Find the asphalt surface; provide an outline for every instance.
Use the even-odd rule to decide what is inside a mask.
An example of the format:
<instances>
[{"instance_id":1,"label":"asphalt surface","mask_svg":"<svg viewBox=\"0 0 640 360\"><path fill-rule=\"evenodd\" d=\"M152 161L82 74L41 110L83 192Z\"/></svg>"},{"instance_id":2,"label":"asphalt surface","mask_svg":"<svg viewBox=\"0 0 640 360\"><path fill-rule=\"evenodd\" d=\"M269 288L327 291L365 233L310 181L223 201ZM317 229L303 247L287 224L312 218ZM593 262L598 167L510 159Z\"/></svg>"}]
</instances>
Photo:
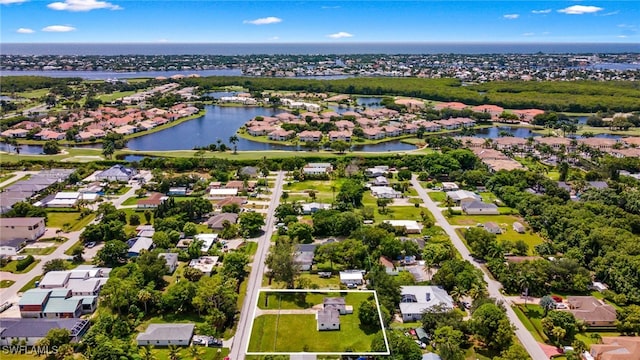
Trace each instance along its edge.
<instances>
[{"instance_id":1,"label":"asphalt surface","mask_svg":"<svg viewBox=\"0 0 640 360\"><path fill-rule=\"evenodd\" d=\"M489 295L499 301L502 301L505 305L507 317L516 328L515 334L533 360L546 360L548 358L540 346L529 331L528 331L510 306L510 303L500 290L502 286L500 282L493 280L488 276L488 272L470 256L470 253L456 232L454 227L450 225L442 213L442 211L428 195L419 182L415 174L412 178L411 183L426 206L434 216L437 224L448 234L452 242L464 260L468 261L483 272L484 278L486 282Z\"/></svg>"},{"instance_id":2,"label":"asphalt surface","mask_svg":"<svg viewBox=\"0 0 640 360\"><path fill-rule=\"evenodd\" d=\"M275 225L275 218L274 213L276 208L279 204L284 180L284 172L278 172L266 218L263 236L257 239L258 247L252 263L251 270L248 280L246 294L235 336L234 336L229 357L234 360L244 360L249 341L254 310L257 302L257 294L261 286L263 276L265 269L265 262Z\"/></svg>"}]
</instances>

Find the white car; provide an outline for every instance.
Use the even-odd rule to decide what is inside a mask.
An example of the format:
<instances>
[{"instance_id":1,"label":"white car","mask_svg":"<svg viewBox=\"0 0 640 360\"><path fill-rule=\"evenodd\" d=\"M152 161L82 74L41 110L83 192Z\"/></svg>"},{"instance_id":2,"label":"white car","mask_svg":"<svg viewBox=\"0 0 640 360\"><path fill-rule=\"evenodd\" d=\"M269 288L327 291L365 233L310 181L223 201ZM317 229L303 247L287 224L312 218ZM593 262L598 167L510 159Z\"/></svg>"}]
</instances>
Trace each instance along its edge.
<instances>
[{"instance_id":1,"label":"white car","mask_svg":"<svg viewBox=\"0 0 640 360\"><path fill-rule=\"evenodd\" d=\"M413 340L415 341L417 345L419 345L421 349L426 349L426 344L422 342L419 340Z\"/></svg>"}]
</instances>

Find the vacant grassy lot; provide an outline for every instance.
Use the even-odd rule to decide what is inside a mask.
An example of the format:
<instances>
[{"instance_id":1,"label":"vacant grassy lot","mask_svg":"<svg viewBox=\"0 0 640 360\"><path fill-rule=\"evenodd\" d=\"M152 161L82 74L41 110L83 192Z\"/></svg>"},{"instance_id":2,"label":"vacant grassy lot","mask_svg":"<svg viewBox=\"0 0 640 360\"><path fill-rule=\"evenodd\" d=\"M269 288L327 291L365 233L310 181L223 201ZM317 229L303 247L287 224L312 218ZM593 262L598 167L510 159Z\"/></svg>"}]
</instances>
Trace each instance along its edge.
<instances>
[{"instance_id":1,"label":"vacant grassy lot","mask_svg":"<svg viewBox=\"0 0 640 360\"><path fill-rule=\"evenodd\" d=\"M212 347L196 346L197 349L199 349L199 355L201 359L217 359L221 360L229 354L229 348L216 348ZM156 360L170 360L170 352L168 348L154 348L152 352ZM190 347L185 347L180 350L178 359L193 359Z\"/></svg>"},{"instance_id":2,"label":"vacant grassy lot","mask_svg":"<svg viewBox=\"0 0 640 360\"><path fill-rule=\"evenodd\" d=\"M372 339L381 330L365 332L361 327L357 315L351 314L340 316L340 331L317 331L315 315L311 314L305 315L282 315L268 314L257 317L254 321L249 347L249 351L256 352L299 352L303 351L314 352L344 352L348 351L363 352L369 352Z\"/></svg>"},{"instance_id":3,"label":"vacant grassy lot","mask_svg":"<svg viewBox=\"0 0 640 360\"><path fill-rule=\"evenodd\" d=\"M308 309L314 306L322 303L325 297L345 297L346 304L354 306L354 311L359 304L374 295L370 292L364 292L360 293L354 292L343 293L337 292L326 292L328 293L312 292L307 293L303 291L297 292L267 292L260 292L257 306L261 309Z\"/></svg>"},{"instance_id":4,"label":"vacant grassy lot","mask_svg":"<svg viewBox=\"0 0 640 360\"><path fill-rule=\"evenodd\" d=\"M434 201L440 203L444 202L446 199L446 194L447 193L438 191L439 192L428 192L428 196Z\"/></svg>"},{"instance_id":5,"label":"vacant grassy lot","mask_svg":"<svg viewBox=\"0 0 640 360\"><path fill-rule=\"evenodd\" d=\"M81 229L91 222L95 218L95 214L91 214L81 219L80 216L80 212L54 212L52 211L47 213L47 226L54 228L63 228L64 224L69 224L69 231L77 231Z\"/></svg>"},{"instance_id":6,"label":"vacant grassy lot","mask_svg":"<svg viewBox=\"0 0 640 360\"><path fill-rule=\"evenodd\" d=\"M18 274L22 274L27 273L33 269L37 264L40 260L36 260L33 262L23 270L21 271L17 271L16 268L18 261L16 260L11 261L7 263L4 267L0 267L0 271L4 271L13 273Z\"/></svg>"},{"instance_id":7,"label":"vacant grassy lot","mask_svg":"<svg viewBox=\"0 0 640 360\"><path fill-rule=\"evenodd\" d=\"M23 248L20 253L20 254L25 255L46 255L50 254L56 250L58 244L52 243L53 246L42 248Z\"/></svg>"},{"instance_id":8,"label":"vacant grassy lot","mask_svg":"<svg viewBox=\"0 0 640 360\"><path fill-rule=\"evenodd\" d=\"M462 216L454 216L448 219L452 225L457 225L476 226L478 223L493 222L497 223L502 229L504 233L497 235L497 241L506 240L513 242L520 240L524 240L529 247L529 254L534 256L534 247L544 241L540 235L529 230L522 234L515 232L512 227L513 223L517 221L526 226L526 222L520 217L511 215L466 215Z\"/></svg>"},{"instance_id":9,"label":"vacant grassy lot","mask_svg":"<svg viewBox=\"0 0 640 360\"><path fill-rule=\"evenodd\" d=\"M128 198L121 204L124 206L126 206L137 205L137 204L139 200L148 199L148 197L142 197L142 198L135 196L133 196Z\"/></svg>"},{"instance_id":10,"label":"vacant grassy lot","mask_svg":"<svg viewBox=\"0 0 640 360\"><path fill-rule=\"evenodd\" d=\"M330 278L320 278L319 275L315 274L306 273L302 273L300 276L301 279L308 279L311 284L317 285L319 289L339 289L340 285L339 276L335 276L335 275Z\"/></svg>"},{"instance_id":11,"label":"vacant grassy lot","mask_svg":"<svg viewBox=\"0 0 640 360\"><path fill-rule=\"evenodd\" d=\"M296 182L286 183L283 188L286 191L290 193L289 201L313 201L308 194L308 190L312 190L316 192L316 201L330 203L333 201L334 195L338 194L341 186L345 179L340 179L338 180L308 180L300 182Z\"/></svg>"}]
</instances>

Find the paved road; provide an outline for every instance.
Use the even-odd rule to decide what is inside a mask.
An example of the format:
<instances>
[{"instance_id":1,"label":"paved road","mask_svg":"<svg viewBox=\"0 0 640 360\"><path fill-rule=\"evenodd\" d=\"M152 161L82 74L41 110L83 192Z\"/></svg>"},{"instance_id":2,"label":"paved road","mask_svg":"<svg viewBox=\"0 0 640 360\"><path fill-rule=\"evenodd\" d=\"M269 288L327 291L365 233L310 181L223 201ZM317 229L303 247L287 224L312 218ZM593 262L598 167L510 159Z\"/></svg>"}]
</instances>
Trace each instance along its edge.
<instances>
[{"instance_id":1,"label":"paved road","mask_svg":"<svg viewBox=\"0 0 640 360\"><path fill-rule=\"evenodd\" d=\"M65 258L69 256L63 253L73 246L79 239L81 231L62 234L69 239L58 247L53 253L45 256L37 256L41 260L30 272L23 274L14 274L11 276L11 280L16 280L14 284L8 288L0 289L0 303L7 301L15 303L19 302L18 291L36 276L41 275L44 264L48 261L59 258ZM6 273L0 273L0 278L4 279ZM1 314L5 318L8 311ZM5 277L9 280L9 276Z\"/></svg>"},{"instance_id":2,"label":"paved road","mask_svg":"<svg viewBox=\"0 0 640 360\"><path fill-rule=\"evenodd\" d=\"M540 346L518 318L504 295L500 292L501 286L500 282L491 279L488 275L487 271L472 259L468 250L452 226L451 226L435 203L421 186L416 175L413 175L411 182L428 209L432 212L438 225L442 227L449 236L453 244L461 255L463 259L468 261L482 271L484 275L484 279L488 285L488 291L490 296L500 301L504 302L507 315L511 322L516 328L516 335L533 360L544 360L548 358Z\"/></svg>"},{"instance_id":3,"label":"paved road","mask_svg":"<svg viewBox=\"0 0 640 360\"><path fill-rule=\"evenodd\" d=\"M0 188L3 188L12 183L18 180L28 174L33 175L38 173L38 171L15 171L14 173L13 171L14 176L0 183Z\"/></svg>"},{"instance_id":4,"label":"paved road","mask_svg":"<svg viewBox=\"0 0 640 360\"><path fill-rule=\"evenodd\" d=\"M257 293L261 286L265 265L266 256L268 252L275 223L274 212L279 203L282 191L284 176L285 172L278 172L267 215L264 235L258 239L258 248L253 261L251 272L249 276L247 290L240 316L240 319L231 349L230 354L230 359L237 360L243 360L248 345L253 317L253 310L256 306L257 298Z\"/></svg>"}]
</instances>

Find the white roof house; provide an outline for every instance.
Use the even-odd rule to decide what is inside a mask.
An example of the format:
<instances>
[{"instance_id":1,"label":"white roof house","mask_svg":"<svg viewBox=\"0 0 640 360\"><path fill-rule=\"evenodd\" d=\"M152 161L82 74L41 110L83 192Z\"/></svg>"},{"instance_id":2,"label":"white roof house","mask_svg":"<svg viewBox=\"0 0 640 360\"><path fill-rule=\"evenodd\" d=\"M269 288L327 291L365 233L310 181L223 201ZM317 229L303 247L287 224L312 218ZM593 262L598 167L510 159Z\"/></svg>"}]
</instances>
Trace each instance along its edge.
<instances>
[{"instance_id":1,"label":"white roof house","mask_svg":"<svg viewBox=\"0 0 640 360\"><path fill-rule=\"evenodd\" d=\"M213 188L215 189L210 189L209 193L209 197L212 199L224 199L222 198L237 196L238 192L238 188L221 188L217 189Z\"/></svg>"},{"instance_id":2,"label":"white roof house","mask_svg":"<svg viewBox=\"0 0 640 360\"><path fill-rule=\"evenodd\" d=\"M45 203L47 207L74 207L82 195L78 192L60 192L55 195L54 199L51 200Z\"/></svg>"},{"instance_id":3,"label":"white roof house","mask_svg":"<svg viewBox=\"0 0 640 360\"><path fill-rule=\"evenodd\" d=\"M459 189L458 185L456 183L452 182L442 182L442 189L445 191L455 191Z\"/></svg>"},{"instance_id":4,"label":"white roof house","mask_svg":"<svg viewBox=\"0 0 640 360\"><path fill-rule=\"evenodd\" d=\"M153 241L151 238L145 237L138 237L129 249L128 251L128 255L129 257L133 257L137 256L144 250L150 250L153 245Z\"/></svg>"},{"instance_id":5,"label":"white roof house","mask_svg":"<svg viewBox=\"0 0 640 360\"><path fill-rule=\"evenodd\" d=\"M447 192L446 191L447 197L451 198L454 202L458 203L462 201L471 201L473 200L482 201L482 198L477 194L473 192L465 190L459 190L455 191L451 191Z\"/></svg>"},{"instance_id":6,"label":"white roof house","mask_svg":"<svg viewBox=\"0 0 640 360\"><path fill-rule=\"evenodd\" d=\"M208 252L215 241L216 243L218 236L218 234L198 234L194 236L194 240L201 240L203 243L201 247L201 251L204 252Z\"/></svg>"},{"instance_id":7,"label":"white roof house","mask_svg":"<svg viewBox=\"0 0 640 360\"><path fill-rule=\"evenodd\" d=\"M189 264L189 267L197 269L207 275L210 275L214 267L217 265L219 257L217 256L203 256L199 258L191 260Z\"/></svg>"},{"instance_id":8,"label":"white roof house","mask_svg":"<svg viewBox=\"0 0 640 360\"><path fill-rule=\"evenodd\" d=\"M340 274L340 282L344 284L362 284L364 281L364 279L362 271L355 271L351 270L353 271L341 271Z\"/></svg>"},{"instance_id":9,"label":"white roof house","mask_svg":"<svg viewBox=\"0 0 640 360\"><path fill-rule=\"evenodd\" d=\"M453 309L453 300L445 290L436 286L401 286L401 301L399 305L403 320L404 321L416 321L421 319L423 311L441 303L447 309Z\"/></svg>"},{"instance_id":10,"label":"white roof house","mask_svg":"<svg viewBox=\"0 0 640 360\"><path fill-rule=\"evenodd\" d=\"M314 213L319 210L326 210L331 209L331 204L320 203L316 202L311 202L313 203L308 203L302 204L302 213L305 214L310 214Z\"/></svg>"},{"instance_id":11,"label":"white roof house","mask_svg":"<svg viewBox=\"0 0 640 360\"><path fill-rule=\"evenodd\" d=\"M371 186L370 189L373 196L379 198L398 198L402 197L402 193L397 191L390 187L386 186Z\"/></svg>"},{"instance_id":12,"label":"white roof house","mask_svg":"<svg viewBox=\"0 0 640 360\"><path fill-rule=\"evenodd\" d=\"M115 165L111 167L111 168L101 172L95 176L96 180L101 181L118 181L125 182L131 180L132 177L136 175L137 172L134 169L125 167L122 165Z\"/></svg>"},{"instance_id":13,"label":"white roof house","mask_svg":"<svg viewBox=\"0 0 640 360\"><path fill-rule=\"evenodd\" d=\"M195 324L191 323L184 324L150 324L147 328L145 332L139 334L136 339L138 346L149 345L163 346L172 345L188 346L190 344L195 328Z\"/></svg>"},{"instance_id":14,"label":"white roof house","mask_svg":"<svg viewBox=\"0 0 640 360\"><path fill-rule=\"evenodd\" d=\"M389 224L395 228L403 228L408 234L415 233L420 233L422 230L422 226L417 221L411 220L384 220L383 222Z\"/></svg>"}]
</instances>

